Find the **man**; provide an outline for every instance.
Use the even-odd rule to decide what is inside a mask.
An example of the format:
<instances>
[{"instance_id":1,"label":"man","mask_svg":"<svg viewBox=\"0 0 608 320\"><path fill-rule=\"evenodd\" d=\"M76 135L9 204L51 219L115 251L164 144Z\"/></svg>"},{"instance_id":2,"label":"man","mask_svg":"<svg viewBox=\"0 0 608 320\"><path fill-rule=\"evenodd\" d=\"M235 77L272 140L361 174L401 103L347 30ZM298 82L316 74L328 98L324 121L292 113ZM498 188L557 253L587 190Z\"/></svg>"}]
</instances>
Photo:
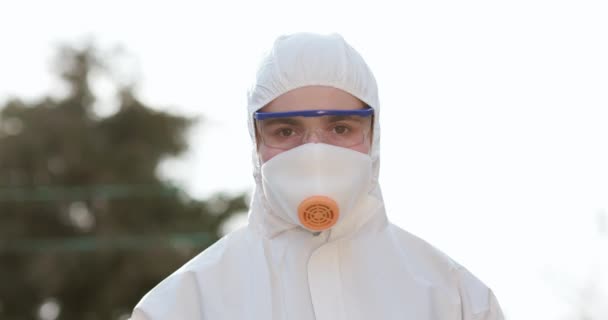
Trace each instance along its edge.
<instances>
[{"instance_id":1,"label":"man","mask_svg":"<svg viewBox=\"0 0 608 320\"><path fill-rule=\"evenodd\" d=\"M502 319L502 313L492 292L465 269L425 242L388 222L378 182L379 166L379 104L375 79L361 56L338 35L293 34L279 38L262 64L248 99L249 127L254 146L253 158L256 187L252 200L247 227L226 236L167 278L143 298L133 311L134 320L188 319L414 319L418 320L459 319Z\"/></svg>"}]
</instances>

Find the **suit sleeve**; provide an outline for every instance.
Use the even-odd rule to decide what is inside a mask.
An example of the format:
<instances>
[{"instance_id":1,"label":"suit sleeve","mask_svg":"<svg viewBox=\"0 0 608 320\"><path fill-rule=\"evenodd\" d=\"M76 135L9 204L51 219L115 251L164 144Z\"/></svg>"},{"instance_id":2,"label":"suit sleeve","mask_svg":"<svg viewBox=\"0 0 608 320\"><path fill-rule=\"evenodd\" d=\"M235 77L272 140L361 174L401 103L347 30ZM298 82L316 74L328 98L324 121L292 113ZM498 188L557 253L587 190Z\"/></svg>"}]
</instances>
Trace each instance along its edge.
<instances>
[{"instance_id":1,"label":"suit sleeve","mask_svg":"<svg viewBox=\"0 0 608 320\"><path fill-rule=\"evenodd\" d=\"M493 292L482 282L467 270L461 267L458 269L460 284L460 292L462 307L462 320L505 320L500 306Z\"/></svg>"}]
</instances>

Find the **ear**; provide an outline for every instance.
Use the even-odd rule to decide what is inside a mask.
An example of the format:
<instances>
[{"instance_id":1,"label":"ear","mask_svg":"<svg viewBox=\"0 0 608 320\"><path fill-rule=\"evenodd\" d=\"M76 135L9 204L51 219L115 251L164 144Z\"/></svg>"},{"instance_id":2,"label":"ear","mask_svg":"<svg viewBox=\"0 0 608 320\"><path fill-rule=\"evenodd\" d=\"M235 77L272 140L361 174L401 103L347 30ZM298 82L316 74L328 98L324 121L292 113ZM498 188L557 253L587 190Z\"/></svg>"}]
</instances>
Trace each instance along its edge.
<instances>
[{"instance_id":1,"label":"ear","mask_svg":"<svg viewBox=\"0 0 608 320\"><path fill-rule=\"evenodd\" d=\"M259 152L260 140L259 130L256 122L254 118L253 123L253 127L255 135L255 143L256 151Z\"/></svg>"}]
</instances>

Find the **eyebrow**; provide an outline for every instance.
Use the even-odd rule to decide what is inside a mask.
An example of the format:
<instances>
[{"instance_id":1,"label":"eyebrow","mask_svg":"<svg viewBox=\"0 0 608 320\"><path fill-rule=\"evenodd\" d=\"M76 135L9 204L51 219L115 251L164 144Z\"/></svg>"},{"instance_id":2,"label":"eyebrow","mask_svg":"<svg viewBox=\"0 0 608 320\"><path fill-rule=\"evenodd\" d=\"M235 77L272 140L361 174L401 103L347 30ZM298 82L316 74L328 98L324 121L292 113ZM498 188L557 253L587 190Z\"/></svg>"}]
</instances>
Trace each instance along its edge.
<instances>
[{"instance_id":1,"label":"eyebrow","mask_svg":"<svg viewBox=\"0 0 608 320\"><path fill-rule=\"evenodd\" d=\"M328 118L329 120L327 121L331 123L340 121L351 120L361 122L362 118L357 116L329 116Z\"/></svg>"},{"instance_id":2,"label":"eyebrow","mask_svg":"<svg viewBox=\"0 0 608 320\"><path fill-rule=\"evenodd\" d=\"M299 117L287 117L283 118L278 118L268 119L264 120L264 126L279 125L292 125L296 126L303 125L303 121L297 118ZM335 115L333 116L327 116L326 123L333 123L343 121L351 121L362 122L368 118L364 118L357 116L353 116L349 115L347 116Z\"/></svg>"},{"instance_id":3,"label":"eyebrow","mask_svg":"<svg viewBox=\"0 0 608 320\"><path fill-rule=\"evenodd\" d=\"M301 121L298 120L294 118L276 118L272 119L268 119L263 122L265 126L279 124L299 125L301 124Z\"/></svg>"}]
</instances>

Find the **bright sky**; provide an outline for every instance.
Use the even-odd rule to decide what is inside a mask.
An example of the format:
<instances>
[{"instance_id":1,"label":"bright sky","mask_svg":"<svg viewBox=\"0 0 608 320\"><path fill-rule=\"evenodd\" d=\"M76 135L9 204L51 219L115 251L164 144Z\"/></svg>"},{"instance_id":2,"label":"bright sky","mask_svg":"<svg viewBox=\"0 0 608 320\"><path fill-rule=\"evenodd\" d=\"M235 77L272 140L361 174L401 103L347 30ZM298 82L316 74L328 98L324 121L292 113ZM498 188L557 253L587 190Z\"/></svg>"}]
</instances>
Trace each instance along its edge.
<instances>
[{"instance_id":1,"label":"bright sky","mask_svg":"<svg viewBox=\"0 0 608 320\"><path fill-rule=\"evenodd\" d=\"M493 288L509 319L565 319L587 304L596 306L595 316L608 315L608 306L593 301L608 299L608 61L608 4L604 1L543 1L539 0L487 1L301 1L274 1L153 2L149 1L13 1L0 3L0 102L12 95L34 98L51 90L59 90L48 70L56 45L93 37L103 49L120 44L137 60L140 97L145 101L176 113L205 116L204 124L191 132L192 151L178 160L166 162L161 174L185 187L195 197L206 197L218 191L249 191L252 186L249 136L246 128L245 95L259 60L277 35L296 31L339 32L364 56L378 79L382 108L382 157L381 180L389 217L400 226L424 238L460 262ZM101 80L94 88L101 97L109 97L113 89ZM114 109L109 99L102 112L108 114Z\"/></svg>"}]
</instances>

